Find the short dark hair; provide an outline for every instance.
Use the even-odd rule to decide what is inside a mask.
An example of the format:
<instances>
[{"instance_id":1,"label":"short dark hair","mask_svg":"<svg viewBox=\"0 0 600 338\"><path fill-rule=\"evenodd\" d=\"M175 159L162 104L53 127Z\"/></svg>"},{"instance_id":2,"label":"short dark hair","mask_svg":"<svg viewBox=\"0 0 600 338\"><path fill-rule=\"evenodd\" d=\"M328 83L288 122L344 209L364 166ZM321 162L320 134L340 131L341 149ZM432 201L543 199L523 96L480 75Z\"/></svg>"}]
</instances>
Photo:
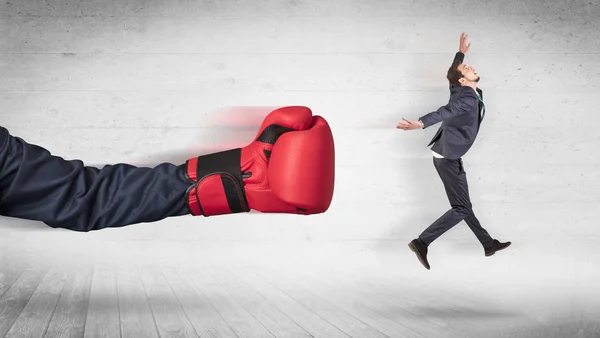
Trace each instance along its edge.
<instances>
[{"instance_id":1,"label":"short dark hair","mask_svg":"<svg viewBox=\"0 0 600 338\"><path fill-rule=\"evenodd\" d=\"M460 79L464 77L464 76L460 70L458 70L458 66L462 63L454 63L449 69L447 74L447 78L451 85L461 86L459 85L461 85L459 81Z\"/></svg>"}]
</instances>

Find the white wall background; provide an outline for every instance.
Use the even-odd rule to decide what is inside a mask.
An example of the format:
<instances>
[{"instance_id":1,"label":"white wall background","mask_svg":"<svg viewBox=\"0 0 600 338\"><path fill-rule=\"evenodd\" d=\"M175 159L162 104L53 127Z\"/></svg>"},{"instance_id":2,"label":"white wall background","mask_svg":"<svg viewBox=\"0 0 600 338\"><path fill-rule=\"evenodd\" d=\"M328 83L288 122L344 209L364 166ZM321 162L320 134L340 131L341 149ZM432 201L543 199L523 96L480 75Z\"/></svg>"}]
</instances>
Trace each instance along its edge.
<instances>
[{"instance_id":1,"label":"white wall background","mask_svg":"<svg viewBox=\"0 0 600 338\"><path fill-rule=\"evenodd\" d=\"M90 165L124 162L150 166L166 161L177 163L201 153L249 142L257 129L231 130L217 123L236 106L307 105L330 122L336 139L337 163L335 198L328 213L309 217L252 214L207 218L186 217L86 234L50 229L41 223L0 218L1 238L33 243L52 242L63 247L94 240L223 241L232 240L307 241L322 240L411 240L449 207L426 145L438 126L424 131L403 132L394 128L401 117L416 118L447 103L448 93L445 73L458 47L460 32L468 31L472 47L465 61L478 68L488 111L476 146L464 157L474 207L483 225L496 237L523 243L581 243L598 239L600 197L598 92L600 85L600 5L598 1L464 1L360 1L274 0L252 1L57 1L7 0L0 2L0 121L11 133L68 159L78 158ZM462 222L441 240L466 242L477 248L476 239Z\"/></svg>"}]
</instances>

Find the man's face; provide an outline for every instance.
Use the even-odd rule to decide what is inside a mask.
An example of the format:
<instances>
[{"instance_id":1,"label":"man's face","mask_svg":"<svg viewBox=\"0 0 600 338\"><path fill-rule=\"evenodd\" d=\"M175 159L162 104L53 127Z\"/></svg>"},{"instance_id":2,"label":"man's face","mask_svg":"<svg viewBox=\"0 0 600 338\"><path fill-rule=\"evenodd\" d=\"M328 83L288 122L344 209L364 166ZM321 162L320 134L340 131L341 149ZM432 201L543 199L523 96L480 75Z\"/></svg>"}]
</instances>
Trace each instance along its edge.
<instances>
[{"instance_id":1,"label":"man's face","mask_svg":"<svg viewBox=\"0 0 600 338\"><path fill-rule=\"evenodd\" d=\"M473 82L477 82L481 79L475 69L471 66L470 65L460 64L457 68L462 73L464 78L469 81Z\"/></svg>"}]
</instances>

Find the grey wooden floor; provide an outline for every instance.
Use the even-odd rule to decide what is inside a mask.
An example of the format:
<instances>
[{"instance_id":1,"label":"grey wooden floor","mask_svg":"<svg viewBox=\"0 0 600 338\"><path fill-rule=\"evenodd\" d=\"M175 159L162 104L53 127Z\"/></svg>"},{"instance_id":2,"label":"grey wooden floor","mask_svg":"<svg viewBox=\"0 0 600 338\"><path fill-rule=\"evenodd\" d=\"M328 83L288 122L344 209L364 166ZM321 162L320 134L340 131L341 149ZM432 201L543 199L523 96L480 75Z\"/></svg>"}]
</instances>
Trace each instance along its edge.
<instances>
[{"instance_id":1,"label":"grey wooden floor","mask_svg":"<svg viewBox=\"0 0 600 338\"><path fill-rule=\"evenodd\" d=\"M30 260L14 252L3 254L0 266L0 337L327 337L596 337L597 327L583 321L559 322L535 319L535 313L483 297L476 297L462 289L437 283L409 270L405 274L390 272L375 273L366 269L350 269L339 264L310 268L278 263L228 265L218 264L168 264L130 259L89 261L72 259Z\"/></svg>"}]
</instances>

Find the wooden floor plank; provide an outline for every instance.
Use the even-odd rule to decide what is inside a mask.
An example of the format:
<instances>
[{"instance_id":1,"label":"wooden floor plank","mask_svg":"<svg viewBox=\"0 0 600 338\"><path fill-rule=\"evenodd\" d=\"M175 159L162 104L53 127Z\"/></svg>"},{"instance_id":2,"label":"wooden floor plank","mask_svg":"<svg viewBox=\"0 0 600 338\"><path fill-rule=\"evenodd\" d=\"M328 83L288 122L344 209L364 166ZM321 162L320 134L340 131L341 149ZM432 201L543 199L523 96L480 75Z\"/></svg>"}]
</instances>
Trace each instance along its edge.
<instances>
[{"instance_id":1,"label":"wooden floor plank","mask_svg":"<svg viewBox=\"0 0 600 338\"><path fill-rule=\"evenodd\" d=\"M204 269L204 271L212 276L215 280L219 284L248 311L252 313L275 337L288 337L290 338L313 337L286 314L282 312L275 306L271 304L258 293L246 285L235 276L227 273L229 271L219 268Z\"/></svg>"},{"instance_id":2,"label":"wooden floor plank","mask_svg":"<svg viewBox=\"0 0 600 338\"><path fill-rule=\"evenodd\" d=\"M441 337L439 338L462 337L461 332L467 331L471 332L476 329L461 322L460 325L446 325L430 318L425 314L420 313L414 309L411 305L419 306L420 304L403 299L390 298L389 292L381 292L379 288L375 285L370 285L367 287L351 278L339 278L333 274L322 275L308 274L304 278L298 275L291 276L296 282L311 285L318 285L324 287L326 297L335 297L343 302L353 302L361 304L360 306L366 308L371 315L379 321L385 318L394 321L407 328L427 337ZM402 288L406 294L410 294L413 287Z\"/></svg>"},{"instance_id":3,"label":"wooden floor plank","mask_svg":"<svg viewBox=\"0 0 600 338\"><path fill-rule=\"evenodd\" d=\"M288 295L269 284L264 279L260 279L251 273L242 273L240 278L243 279L244 283L253 289L269 302L291 318L307 331L316 337L341 337L348 338L350 335L337 326L326 319L320 316L311 309L304 306ZM246 269L240 268L240 271L245 271Z\"/></svg>"},{"instance_id":4,"label":"wooden floor plank","mask_svg":"<svg viewBox=\"0 0 600 338\"><path fill-rule=\"evenodd\" d=\"M67 281L63 292L61 296L44 338L78 338L84 336L86 318L90 300L90 287L93 271L93 267L89 266L78 266L76 270L70 276Z\"/></svg>"},{"instance_id":5,"label":"wooden floor plank","mask_svg":"<svg viewBox=\"0 0 600 338\"><path fill-rule=\"evenodd\" d=\"M158 338L159 334L146 295L140 276L134 264L125 263L117 265L117 278L120 320L121 328L121 338Z\"/></svg>"},{"instance_id":6,"label":"wooden floor plank","mask_svg":"<svg viewBox=\"0 0 600 338\"><path fill-rule=\"evenodd\" d=\"M472 332L476 335L486 330L486 325L476 318L480 317L481 309L493 309L487 304L473 299L477 297L469 297L465 295L455 295L454 291L449 289L442 289L428 282L421 280L411 282L409 278L397 279L390 276L379 276L376 283L369 279L361 277L359 273L352 273L339 270L331 274L331 279L343 284L355 281L350 287L366 290L375 290L390 301L396 304L405 304L411 307L410 311L439 325L451 329L456 332ZM502 309L498 309L498 313L502 313Z\"/></svg>"},{"instance_id":7,"label":"wooden floor plank","mask_svg":"<svg viewBox=\"0 0 600 338\"><path fill-rule=\"evenodd\" d=\"M351 337L362 337L383 338L388 336L367 324L313 293L309 290L298 285L294 285L274 282L271 279L269 282L273 287L282 292L300 304L328 322L332 324ZM232 269L229 272L232 276L242 280L257 278L257 276L251 273L245 273L242 271L236 271Z\"/></svg>"},{"instance_id":8,"label":"wooden floor plank","mask_svg":"<svg viewBox=\"0 0 600 338\"><path fill-rule=\"evenodd\" d=\"M146 294L161 338L185 338L198 337L194 329L173 293L162 272L158 269L145 266L139 266L140 273Z\"/></svg>"},{"instance_id":9,"label":"wooden floor plank","mask_svg":"<svg viewBox=\"0 0 600 338\"><path fill-rule=\"evenodd\" d=\"M22 262L16 261L12 259L3 259L0 263L0 296L1 298L4 294L20 276L24 273L28 266Z\"/></svg>"},{"instance_id":10,"label":"wooden floor plank","mask_svg":"<svg viewBox=\"0 0 600 338\"><path fill-rule=\"evenodd\" d=\"M64 288L66 281L69 276L69 271L63 267L58 265L54 265L42 280L22 311L5 337L6 338L29 337L34 338L43 337L48 327Z\"/></svg>"},{"instance_id":11,"label":"wooden floor plank","mask_svg":"<svg viewBox=\"0 0 600 338\"><path fill-rule=\"evenodd\" d=\"M192 280L197 286L206 296L214 307L218 311L233 330L239 337L252 337L261 338L263 337L274 338L274 335L266 328L250 313L241 305L232 298L219 284L215 282L205 273L200 270L188 268L186 270Z\"/></svg>"},{"instance_id":12,"label":"wooden floor plank","mask_svg":"<svg viewBox=\"0 0 600 338\"><path fill-rule=\"evenodd\" d=\"M166 267L162 267L163 273L166 279L198 335L203 338L234 338L238 337L230 326L223 318L217 309L214 308L208 299L198 288L186 273L179 269Z\"/></svg>"},{"instance_id":13,"label":"wooden floor plank","mask_svg":"<svg viewBox=\"0 0 600 338\"><path fill-rule=\"evenodd\" d=\"M44 277L47 271L47 266L36 266L29 268L20 275L17 279L0 298L0 337L4 337L10 330Z\"/></svg>"},{"instance_id":14,"label":"wooden floor plank","mask_svg":"<svg viewBox=\"0 0 600 338\"><path fill-rule=\"evenodd\" d=\"M388 336L393 337L406 337L423 338L424 335L388 318L377 315L377 313L364 305L364 301L357 300L352 296L354 289L349 292L333 287L326 288L325 285L314 281L302 284L300 282L308 278L299 274L293 278L299 285L311 290L315 294L326 300L330 303L343 310L355 318ZM280 272L254 267L253 269L255 274L271 283L278 285L281 284L283 288L287 288L284 283L286 279Z\"/></svg>"},{"instance_id":15,"label":"wooden floor plank","mask_svg":"<svg viewBox=\"0 0 600 338\"><path fill-rule=\"evenodd\" d=\"M104 264L96 264L94 268L89 297L89 305L86 318L84 338L115 338L121 336L119 320L120 322L117 284L115 266Z\"/></svg>"},{"instance_id":16,"label":"wooden floor plank","mask_svg":"<svg viewBox=\"0 0 600 338\"><path fill-rule=\"evenodd\" d=\"M430 299L435 299L435 304L442 304L452 309L457 313L461 313L467 316L474 314L472 309L477 309L477 311L490 305L488 301L483 298L479 295L475 297L464 289L452 287L450 293L448 285L440 285L432 282L425 278L414 279L414 277L408 277L396 271L391 271L378 277L378 282L382 283L391 287L395 290L399 290L398 286L398 282L415 285L419 285L419 288L413 288L410 295L425 297L426 295ZM357 271L347 271L336 269L341 275L351 273L356 276L361 276L361 273ZM369 282L369 279L362 278L365 282ZM476 326L475 322L470 324Z\"/></svg>"},{"instance_id":17,"label":"wooden floor plank","mask_svg":"<svg viewBox=\"0 0 600 338\"><path fill-rule=\"evenodd\" d=\"M397 310L411 315L413 319L419 322L424 320L429 323L422 323L427 326L433 326L435 332L438 329L434 327L448 328L449 332L445 333L451 336L453 331L455 333L477 330L477 327L460 319L456 314L457 308L453 308L453 311L444 313L444 319L440 320L439 318L430 316L440 303L435 303L438 299L436 292L427 293L422 290L428 290L426 281L418 280L405 279L384 289L385 281L380 277L373 277L367 278L359 274L350 274L335 270L326 274L307 274L309 277L321 282L330 287L338 287L350 290L358 290L362 297L366 297L378 301L370 303L372 308L381 307L391 307ZM412 320L406 323L412 325Z\"/></svg>"}]
</instances>

